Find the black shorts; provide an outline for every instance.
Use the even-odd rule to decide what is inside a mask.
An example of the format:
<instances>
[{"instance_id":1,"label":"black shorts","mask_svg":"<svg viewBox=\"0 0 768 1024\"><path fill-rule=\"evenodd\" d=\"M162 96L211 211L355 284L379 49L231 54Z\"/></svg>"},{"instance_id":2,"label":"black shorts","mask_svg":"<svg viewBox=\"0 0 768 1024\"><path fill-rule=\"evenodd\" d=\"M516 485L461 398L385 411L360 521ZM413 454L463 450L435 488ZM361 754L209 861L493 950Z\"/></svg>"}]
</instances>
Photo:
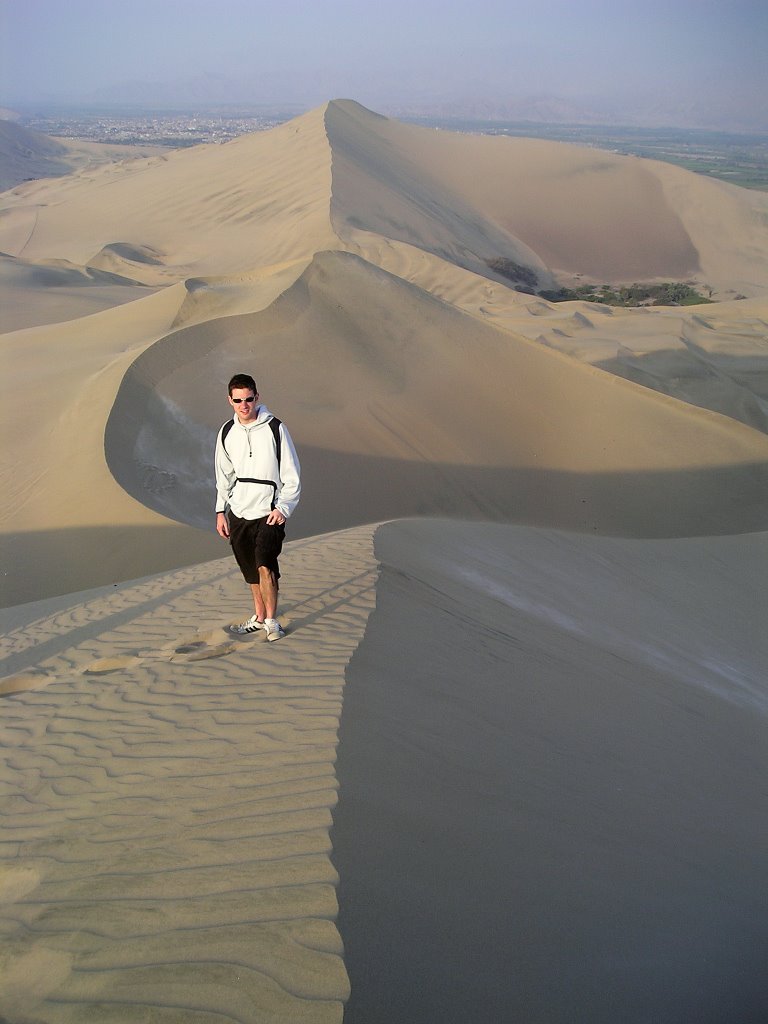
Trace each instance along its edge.
<instances>
[{"instance_id":1,"label":"black shorts","mask_svg":"<svg viewBox=\"0 0 768 1024\"><path fill-rule=\"evenodd\" d=\"M284 525L267 525L265 516L255 520L240 519L230 510L228 514L231 546L236 560L247 583L252 584L259 583L259 566L265 566L273 572L276 579L280 578L278 558L281 552L285 533Z\"/></svg>"}]
</instances>

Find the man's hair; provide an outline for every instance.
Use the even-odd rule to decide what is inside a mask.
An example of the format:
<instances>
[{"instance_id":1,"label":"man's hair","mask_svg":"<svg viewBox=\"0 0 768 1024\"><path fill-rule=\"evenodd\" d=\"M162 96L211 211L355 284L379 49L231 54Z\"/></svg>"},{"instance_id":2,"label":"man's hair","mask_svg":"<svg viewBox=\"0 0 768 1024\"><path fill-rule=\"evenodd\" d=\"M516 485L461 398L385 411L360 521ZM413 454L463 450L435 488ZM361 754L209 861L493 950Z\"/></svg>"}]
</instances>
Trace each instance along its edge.
<instances>
[{"instance_id":1,"label":"man's hair","mask_svg":"<svg viewBox=\"0 0 768 1024\"><path fill-rule=\"evenodd\" d=\"M238 373L234 375L229 382L228 387L228 393L230 398L234 389L247 389L249 388L253 390L254 395L258 393L257 387L253 377L247 374Z\"/></svg>"}]
</instances>

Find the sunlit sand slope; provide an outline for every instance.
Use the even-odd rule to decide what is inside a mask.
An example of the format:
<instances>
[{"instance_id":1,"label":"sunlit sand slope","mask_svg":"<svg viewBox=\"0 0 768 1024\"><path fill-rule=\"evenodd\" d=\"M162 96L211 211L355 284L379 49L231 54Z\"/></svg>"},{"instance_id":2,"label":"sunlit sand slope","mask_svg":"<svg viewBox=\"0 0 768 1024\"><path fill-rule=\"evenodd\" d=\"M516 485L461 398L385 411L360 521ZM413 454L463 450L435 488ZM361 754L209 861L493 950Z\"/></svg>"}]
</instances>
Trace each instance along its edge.
<instances>
[{"instance_id":1,"label":"sunlit sand slope","mask_svg":"<svg viewBox=\"0 0 768 1024\"><path fill-rule=\"evenodd\" d=\"M2 794L4 842L0 851L0 1015L3 1020L80 1024L83 1020L174 1022L340 1022L348 987L335 920L337 874L330 858L329 826L336 797L334 761L345 665L360 640L373 602L376 573L370 528L291 545L283 560L288 584L283 598L288 639L278 644L230 635L225 626L248 615L249 596L230 558L67 602L42 613L29 625L18 620L2 639L3 748Z\"/></svg>"},{"instance_id":2,"label":"sunlit sand slope","mask_svg":"<svg viewBox=\"0 0 768 1024\"><path fill-rule=\"evenodd\" d=\"M173 151L161 157L118 167L105 167L60 181L33 183L5 198L5 214L0 224L0 250L29 259L57 257L115 272L149 284L201 274L224 274L296 258L333 244L329 215L331 159L321 109L266 133L244 136L229 143Z\"/></svg>"},{"instance_id":3,"label":"sunlit sand slope","mask_svg":"<svg viewBox=\"0 0 768 1024\"><path fill-rule=\"evenodd\" d=\"M104 427L122 377L140 351L169 330L187 292L181 284L129 304L130 314L123 305L72 321L4 334L0 340L3 368L3 401L0 407L0 427L5 447L2 474L2 571L0 603L8 605L121 580L215 556L218 552L215 536L177 527L130 496L116 483L104 460Z\"/></svg>"},{"instance_id":4,"label":"sunlit sand slope","mask_svg":"<svg viewBox=\"0 0 768 1024\"><path fill-rule=\"evenodd\" d=\"M0 850L0 1014L4 1019L73 1024L94 1015L107 1024L149 1015L165 1024L342 1020L372 1024L401 1020L537 1019L570 1023L574 1004L593 1022L762 1020L767 1008L761 980L768 940L761 838L765 807L761 787L768 660L764 623L766 535L662 541L599 538L504 525L422 520L368 527L291 543L284 552L286 641L233 637L225 627L248 612L248 592L228 558L104 591L2 612L3 771L0 778L5 844Z\"/></svg>"},{"instance_id":5,"label":"sunlit sand slope","mask_svg":"<svg viewBox=\"0 0 768 1024\"><path fill-rule=\"evenodd\" d=\"M483 320L639 384L699 406L727 415L767 433L768 429L768 285L759 297L689 306L621 308L595 302L580 301L552 302L521 292L406 243L371 235L359 249L370 262Z\"/></svg>"}]
</instances>

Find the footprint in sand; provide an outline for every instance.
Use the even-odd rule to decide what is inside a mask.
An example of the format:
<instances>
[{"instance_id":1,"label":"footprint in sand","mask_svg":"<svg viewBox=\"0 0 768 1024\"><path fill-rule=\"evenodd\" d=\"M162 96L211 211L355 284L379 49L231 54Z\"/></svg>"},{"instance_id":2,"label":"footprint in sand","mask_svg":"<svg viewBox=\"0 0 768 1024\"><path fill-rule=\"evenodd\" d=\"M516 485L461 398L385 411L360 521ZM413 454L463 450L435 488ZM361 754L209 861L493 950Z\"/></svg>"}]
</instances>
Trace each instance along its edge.
<instances>
[{"instance_id":1,"label":"footprint in sand","mask_svg":"<svg viewBox=\"0 0 768 1024\"><path fill-rule=\"evenodd\" d=\"M194 639L162 651L147 651L137 655L116 655L95 660L82 669L83 675L96 676L104 676L133 668L157 659L171 661L197 661L226 656L234 652L237 648L236 642L221 642L221 632L217 631L209 635L207 639ZM12 695L43 688L55 681L55 677L43 669L33 668L0 678L0 696Z\"/></svg>"},{"instance_id":2,"label":"footprint in sand","mask_svg":"<svg viewBox=\"0 0 768 1024\"><path fill-rule=\"evenodd\" d=\"M174 649L174 653L179 654L188 654L197 653L202 649L204 649L207 645L205 641L193 641L179 646Z\"/></svg>"},{"instance_id":3,"label":"footprint in sand","mask_svg":"<svg viewBox=\"0 0 768 1024\"><path fill-rule=\"evenodd\" d=\"M96 660L86 667L83 671L85 675L104 675L108 674L136 666L141 660L134 656L115 656Z\"/></svg>"},{"instance_id":4,"label":"footprint in sand","mask_svg":"<svg viewBox=\"0 0 768 1024\"><path fill-rule=\"evenodd\" d=\"M41 669L30 669L0 679L0 695L8 695L40 689L55 681L53 676Z\"/></svg>"},{"instance_id":5,"label":"footprint in sand","mask_svg":"<svg viewBox=\"0 0 768 1024\"><path fill-rule=\"evenodd\" d=\"M186 656L184 660L191 661L198 661L213 658L222 657L231 654L236 650L236 646L231 643L223 643L215 646L210 646L206 645Z\"/></svg>"},{"instance_id":6,"label":"footprint in sand","mask_svg":"<svg viewBox=\"0 0 768 1024\"><path fill-rule=\"evenodd\" d=\"M72 954L38 946L21 951L7 948L0 953L0 1020L40 1020L39 1011L42 1001L64 983L70 974L74 958Z\"/></svg>"},{"instance_id":7,"label":"footprint in sand","mask_svg":"<svg viewBox=\"0 0 768 1024\"><path fill-rule=\"evenodd\" d=\"M16 867L0 866L0 903L14 903L35 889L39 885L41 876L38 870L32 866Z\"/></svg>"},{"instance_id":8,"label":"footprint in sand","mask_svg":"<svg viewBox=\"0 0 768 1024\"><path fill-rule=\"evenodd\" d=\"M135 667L149 660L156 660L159 656L161 660L178 661L194 661L225 656L235 651L235 645L231 643L211 643L207 640L192 640L161 652L143 652L143 657L131 656L117 656L104 658L93 662L83 670L86 675L104 675Z\"/></svg>"},{"instance_id":9,"label":"footprint in sand","mask_svg":"<svg viewBox=\"0 0 768 1024\"><path fill-rule=\"evenodd\" d=\"M200 633L192 639L182 641L172 647L167 647L157 653L161 657L168 658L169 662L200 662L209 657L223 657L236 649L236 645L222 638L222 630L215 629L205 633Z\"/></svg>"},{"instance_id":10,"label":"footprint in sand","mask_svg":"<svg viewBox=\"0 0 768 1024\"><path fill-rule=\"evenodd\" d=\"M236 650L236 645L231 642L221 642L220 633L216 631L205 638L199 638L182 643L174 648L170 658L171 661L196 661L225 656L232 653Z\"/></svg>"}]
</instances>

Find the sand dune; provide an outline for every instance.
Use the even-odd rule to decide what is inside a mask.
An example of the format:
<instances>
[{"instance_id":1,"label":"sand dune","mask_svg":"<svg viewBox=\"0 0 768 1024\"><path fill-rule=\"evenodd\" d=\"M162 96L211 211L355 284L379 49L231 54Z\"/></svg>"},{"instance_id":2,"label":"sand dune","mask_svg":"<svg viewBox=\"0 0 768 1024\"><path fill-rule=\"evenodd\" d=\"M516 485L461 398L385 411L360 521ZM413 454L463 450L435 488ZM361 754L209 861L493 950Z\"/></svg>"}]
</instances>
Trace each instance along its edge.
<instances>
[{"instance_id":1,"label":"sand dune","mask_svg":"<svg viewBox=\"0 0 768 1024\"><path fill-rule=\"evenodd\" d=\"M765 433L768 432L768 302L765 297L703 306L632 309L617 309L593 303L573 302L544 305L540 299L523 300L510 298L505 289L496 289L480 308L481 315L501 327L654 390L731 417ZM470 297L466 307L475 305Z\"/></svg>"},{"instance_id":2,"label":"sand dune","mask_svg":"<svg viewBox=\"0 0 768 1024\"><path fill-rule=\"evenodd\" d=\"M599 282L626 282L647 279L690 278L708 283L726 298L729 291L752 295L764 291L768 262L765 233L768 194L748 191L655 161L626 157L588 148L537 140L473 136L469 146L463 136L448 132L434 132L389 122L382 130L398 149L417 158L421 166L535 251L553 271Z\"/></svg>"},{"instance_id":3,"label":"sand dune","mask_svg":"<svg viewBox=\"0 0 768 1024\"><path fill-rule=\"evenodd\" d=\"M351 985L346 1024L412 1021L589 1021L595 1024L740 1020L758 1024L768 1012L762 969L768 949L763 828L768 799L758 780L765 754L768 660L764 629L766 536L653 542L591 538L504 526L420 522L387 524L376 534L375 551L382 566L375 609L347 673L337 759L339 804L334 813L333 858L339 870L340 927Z\"/></svg>"},{"instance_id":4,"label":"sand dune","mask_svg":"<svg viewBox=\"0 0 768 1024\"><path fill-rule=\"evenodd\" d=\"M295 521L296 528L335 528L322 508L336 488L344 492L344 516L370 519L373 511L437 514L449 507L453 514L527 521L637 535L678 535L760 528L766 515L768 438L729 420L683 406L481 323L353 256L326 252L266 311L179 330L138 358L125 377L106 430L106 457L115 477L136 499L179 521L202 526L210 520L211 482L199 476L222 411L210 381L218 379L220 389L237 366L260 362L260 353L280 349L280 363L264 367L262 392L280 395L280 410L301 447L313 447L307 471L317 480ZM148 473L144 452L150 452L161 486ZM379 487L374 465L387 466ZM662 499L672 488L675 502Z\"/></svg>"},{"instance_id":5,"label":"sand dune","mask_svg":"<svg viewBox=\"0 0 768 1024\"><path fill-rule=\"evenodd\" d=\"M479 206L467 202L466 191L449 190L440 176L423 159L431 133L419 133L419 144L410 147L399 145L401 135L409 136L405 126L372 116L365 109L350 103L335 103L328 106L325 117L326 128L332 153L333 193L331 211L334 226L341 240L366 255L368 234L407 243L467 269L488 273L487 260L501 257L530 269L541 287L552 287L551 275L535 252L502 228L501 221L486 218Z\"/></svg>"},{"instance_id":6,"label":"sand dune","mask_svg":"<svg viewBox=\"0 0 768 1024\"><path fill-rule=\"evenodd\" d=\"M321 110L267 132L254 133L223 145L208 145L171 152L161 159L134 162L119 169L103 169L74 177L65 182L39 182L9 199L5 224L0 226L0 250L32 259L55 256L86 265L107 248L108 254L124 259L125 252L153 252L158 262L130 261L138 280L154 285L161 268L177 280L192 276L234 273L295 259L334 244L328 209L330 190L330 155ZM12 221L33 208L37 219L33 233L20 249Z\"/></svg>"},{"instance_id":7,"label":"sand dune","mask_svg":"<svg viewBox=\"0 0 768 1024\"><path fill-rule=\"evenodd\" d=\"M506 1019L572 1020L574 1006L589 1021L760 1021L768 1007L757 983L767 947L760 834L766 803L756 780L763 754L768 652L760 613L766 536L654 542L582 537L538 529L420 520L294 541L285 554L285 645L230 637L224 627L244 614L246 591L229 558L102 592L3 612L4 784L11 854L0 872L0 1012L7 1020L78 1021L96 1009L102 1022L135 1019L137 1008L161 1021L328 1021L354 1021Z\"/></svg>"},{"instance_id":8,"label":"sand dune","mask_svg":"<svg viewBox=\"0 0 768 1024\"><path fill-rule=\"evenodd\" d=\"M0 852L0 1019L21 1022L255 1022L500 1021L761 1024L768 1015L761 973L767 950L763 852L766 648L768 199L650 162L532 140L473 138L400 125L343 100L251 137L28 182L0 196L0 274L7 328L0 338L3 436L0 691L4 711L0 800L9 823ZM249 614L248 594L212 523L211 459L215 430L228 414L226 380L239 369L254 372L267 405L290 426L303 462L304 497L288 531L281 613L289 635L277 645L239 638L225 627ZM533 288L564 280L689 277L742 300L695 307L619 310L584 302L553 304L511 285Z\"/></svg>"},{"instance_id":9,"label":"sand dune","mask_svg":"<svg viewBox=\"0 0 768 1024\"><path fill-rule=\"evenodd\" d=\"M0 309L0 334L31 327L71 320L133 301L148 294L147 287L118 274L76 266L62 260L43 260L36 263L0 255L0 289L4 300Z\"/></svg>"},{"instance_id":10,"label":"sand dune","mask_svg":"<svg viewBox=\"0 0 768 1024\"><path fill-rule=\"evenodd\" d=\"M345 100L305 115L271 132L25 186L7 195L0 233L10 314L31 329L5 335L7 431L24 415L17 366L49 381L51 349L71 352L51 415L30 428L12 455L3 517L12 553L5 602L109 582L150 571L168 519L210 530L210 446L226 407L220 393L229 374L246 363L256 367L262 390L312 455L307 468L312 486L293 526L297 536L403 514L459 514L624 534L677 535L765 527L765 440L737 425L655 397L654 391L724 414L762 432L765 423L764 298L683 311L612 311L585 303L554 305L504 285L484 261L501 255L546 283L551 271L490 196L511 169L510 152L528 180L546 156L551 173L541 181L574 180L602 195L604 172L577 147L497 147L508 140L470 138L398 125ZM36 546L72 550L66 584L22 571ZM659 268L681 223L655 193L643 221L658 225ZM610 157L611 174L631 188L637 174L654 177L656 166ZM173 534L180 560L211 554L212 537ZM478 167L488 169L488 190L466 183L458 170ZM618 221L611 245L640 246L626 222ZM114 548L113 526L142 530ZM54 293L65 279L82 283L63 302ZM45 296L38 312L25 314L33 288ZM613 375L552 355L552 347ZM758 201L739 196L742 221ZM137 286L165 290L136 302ZM122 304L87 317L111 298ZM71 531L66 545L55 538L64 527ZM96 438L106 431L105 460ZM82 558L90 538L96 558Z\"/></svg>"}]
</instances>

